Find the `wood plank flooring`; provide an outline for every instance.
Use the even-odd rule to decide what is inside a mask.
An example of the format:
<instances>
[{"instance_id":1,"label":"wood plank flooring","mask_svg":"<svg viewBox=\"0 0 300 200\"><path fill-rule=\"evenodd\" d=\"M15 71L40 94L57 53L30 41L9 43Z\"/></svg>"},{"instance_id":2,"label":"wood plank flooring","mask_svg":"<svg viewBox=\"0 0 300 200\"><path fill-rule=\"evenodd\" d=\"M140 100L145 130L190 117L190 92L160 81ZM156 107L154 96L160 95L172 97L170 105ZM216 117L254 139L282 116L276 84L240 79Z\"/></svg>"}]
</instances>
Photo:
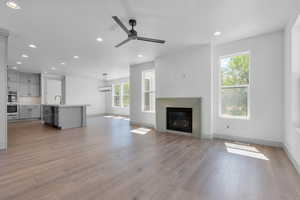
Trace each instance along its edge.
<instances>
[{"instance_id":1,"label":"wood plank flooring","mask_svg":"<svg viewBox=\"0 0 300 200\"><path fill-rule=\"evenodd\" d=\"M29 122L9 124L9 152L0 152L0 200L132 200L253 200L300 200L300 180L299 176L284 152L278 148L241 145L225 146L233 143L220 140L200 140L189 137L152 131L146 134L136 134L129 131L133 129L126 120L100 117L88 119L88 127L82 129L58 130L42 125L38 122ZM266 157L256 157L261 154Z\"/></svg>"}]
</instances>

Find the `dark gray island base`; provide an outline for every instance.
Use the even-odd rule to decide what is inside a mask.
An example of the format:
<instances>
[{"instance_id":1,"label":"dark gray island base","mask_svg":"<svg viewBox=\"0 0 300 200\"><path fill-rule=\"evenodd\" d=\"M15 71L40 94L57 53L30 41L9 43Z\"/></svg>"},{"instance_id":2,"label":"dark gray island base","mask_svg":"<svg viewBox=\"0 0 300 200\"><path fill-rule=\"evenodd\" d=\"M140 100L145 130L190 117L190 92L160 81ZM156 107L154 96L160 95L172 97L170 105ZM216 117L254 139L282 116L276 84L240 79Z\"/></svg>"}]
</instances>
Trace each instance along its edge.
<instances>
[{"instance_id":1,"label":"dark gray island base","mask_svg":"<svg viewBox=\"0 0 300 200\"><path fill-rule=\"evenodd\" d=\"M42 105L42 120L43 120L45 124L53 126L62 129L76 128L85 127L86 125L86 106L84 105Z\"/></svg>"}]
</instances>

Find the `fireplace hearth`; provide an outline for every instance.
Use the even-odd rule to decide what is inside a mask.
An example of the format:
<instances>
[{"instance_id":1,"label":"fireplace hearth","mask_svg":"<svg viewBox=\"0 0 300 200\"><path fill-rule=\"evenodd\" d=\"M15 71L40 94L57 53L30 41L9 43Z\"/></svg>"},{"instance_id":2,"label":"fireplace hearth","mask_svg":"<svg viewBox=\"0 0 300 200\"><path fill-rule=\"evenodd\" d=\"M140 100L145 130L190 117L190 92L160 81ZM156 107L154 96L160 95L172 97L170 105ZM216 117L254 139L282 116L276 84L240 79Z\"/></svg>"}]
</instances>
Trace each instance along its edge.
<instances>
[{"instance_id":1,"label":"fireplace hearth","mask_svg":"<svg viewBox=\"0 0 300 200\"><path fill-rule=\"evenodd\" d=\"M192 108L172 107L167 107L167 111L166 115L167 119L166 122L167 122L166 126L168 130L178 131L182 132L191 133L193 132L193 110Z\"/></svg>"}]
</instances>

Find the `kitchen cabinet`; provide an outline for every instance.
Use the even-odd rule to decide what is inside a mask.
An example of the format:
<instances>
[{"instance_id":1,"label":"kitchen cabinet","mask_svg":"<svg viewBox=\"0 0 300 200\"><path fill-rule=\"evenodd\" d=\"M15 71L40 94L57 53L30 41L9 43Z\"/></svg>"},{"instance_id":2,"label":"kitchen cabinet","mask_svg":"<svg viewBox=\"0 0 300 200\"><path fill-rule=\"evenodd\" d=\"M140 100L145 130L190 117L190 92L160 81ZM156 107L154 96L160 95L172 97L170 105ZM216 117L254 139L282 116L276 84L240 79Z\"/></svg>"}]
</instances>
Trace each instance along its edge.
<instances>
[{"instance_id":1,"label":"kitchen cabinet","mask_svg":"<svg viewBox=\"0 0 300 200\"><path fill-rule=\"evenodd\" d=\"M14 91L14 92L18 91L18 72L14 70L8 70L7 73L7 90L10 91Z\"/></svg>"},{"instance_id":2,"label":"kitchen cabinet","mask_svg":"<svg viewBox=\"0 0 300 200\"><path fill-rule=\"evenodd\" d=\"M20 73L20 80L19 95L22 97L36 97L41 96L40 89L41 88L40 83L40 75L38 74Z\"/></svg>"},{"instance_id":3,"label":"kitchen cabinet","mask_svg":"<svg viewBox=\"0 0 300 200\"><path fill-rule=\"evenodd\" d=\"M21 84L25 84L29 83L28 76L28 74L26 73L20 73L20 79L19 77L20 83Z\"/></svg>"},{"instance_id":4,"label":"kitchen cabinet","mask_svg":"<svg viewBox=\"0 0 300 200\"><path fill-rule=\"evenodd\" d=\"M19 111L19 116L20 114L19 118L22 119L40 119L41 117L41 106L39 105L21 105Z\"/></svg>"},{"instance_id":5,"label":"kitchen cabinet","mask_svg":"<svg viewBox=\"0 0 300 200\"><path fill-rule=\"evenodd\" d=\"M40 80L39 82L39 76L38 74L24 73L20 73L20 83L31 84L39 84Z\"/></svg>"},{"instance_id":6,"label":"kitchen cabinet","mask_svg":"<svg viewBox=\"0 0 300 200\"><path fill-rule=\"evenodd\" d=\"M53 106L45 106L44 104L43 108L43 112L42 119L44 122L44 123L49 124L54 124L54 115L55 117L54 108Z\"/></svg>"},{"instance_id":7,"label":"kitchen cabinet","mask_svg":"<svg viewBox=\"0 0 300 200\"><path fill-rule=\"evenodd\" d=\"M18 72L14 70L8 70L7 73L7 81L10 82L18 82Z\"/></svg>"},{"instance_id":8,"label":"kitchen cabinet","mask_svg":"<svg viewBox=\"0 0 300 200\"><path fill-rule=\"evenodd\" d=\"M38 119L36 118L41 118L41 106L39 105L36 105L32 106L31 118Z\"/></svg>"},{"instance_id":9,"label":"kitchen cabinet","mask_svg":"<svg viewBox=\"0 0 300 200\"><path fill-rule=\"evenodd\" d=\"M86 125L86 106L84 105L43 105L43 113L42 120L43 120L45 124L53 126L61 129L76 128L85 127Z\"/></svg>"},{"instance_id":10,"label":"kitchen cabinet","mask_svg":"<svg viewBox=\"0 0 300 200\"><path fill-rule=\"evenodd\" d=\"M34 85L30 85L30 92L31 96L36 97L41 96L40 91L40 85L36 84L32 84Z\"/></svg>"},{"instance_id":11,"label":"kitchen cabinet","mask_svg":"<svg viewBox=\"0 0 300 200\"><path fill-rule=\"evenodd\" d=\"M8 81L7 83L7 87L8 91L14 91L14 92L18 91L18 83L16 82Z\"/></svg>"},{"instance_id":12,"label":"kitchen cabinet","mask_svg":"<svg viewBox=\"0 0 300 200\"><path fill-rule=\"evenodd\" d=\"M27 84L20 84L19 91L19 96L24 97L29 96L29 85Z\"/></svg>"},{"instance_id":13,"label":"kitchen cabinet","mask_svg":"<svg viewBox=\"0 0 300 200\"><path fill-rule=\"evenodd\" d=\"M37 97L41 96L41 87L40 74L28 73L20 72L13 70L8 70L7 73L7 87L8 91L16 91L20 97Z\"/></svg>"},{"instance_id":14,"label":"kitchen cabinet","mask_svg":"<svg viewBox=\"0 0 300 200\"><path fill-rule=\"evenodd\" d=\"M39 85L31 84L21 84L20 87L19 91L19 95L22 97L36 97L40 96L40 87Z\"/></svg>"}]
</instances>

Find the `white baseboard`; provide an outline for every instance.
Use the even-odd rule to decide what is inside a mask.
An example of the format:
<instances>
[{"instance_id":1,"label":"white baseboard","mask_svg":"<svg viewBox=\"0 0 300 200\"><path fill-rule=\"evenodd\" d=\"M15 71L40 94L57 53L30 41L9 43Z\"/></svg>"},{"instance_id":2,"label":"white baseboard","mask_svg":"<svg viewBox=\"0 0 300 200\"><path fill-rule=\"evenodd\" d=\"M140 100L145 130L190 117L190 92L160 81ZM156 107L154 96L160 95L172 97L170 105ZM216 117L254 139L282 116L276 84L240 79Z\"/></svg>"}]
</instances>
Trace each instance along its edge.
<instances>
[{"instance_id":1,"label":"white baseboard","mask_svg":"<svg viewBox=\"0 0 300 200\"><path fill-rule=\"evenodd\" d=\"M130 121L130 125L139 126L147 127L148 128L154 128L156 127L152 124L138 122L132 121Z\"/></svg>"},{"instance_id":2,"label":"white baseboard","mask_svg":"<svg viewBox=\"0 0 300 200\"><path fill-rule=\"evenodd\" d=\"M287 146L285 145L287 144L283 144L282 146L287 155L289 159L290 160L297 171L300 176L300 165L299 165L294 157L290 152Z\"/></svg>"},{"instance_id":3,"label":"white baseboard","mask_svg":"<svg viewBox=\"0 0 300 200\"><path fill-rule=\"evenodd\" d=\"M201 139L209 139L209 140L213 139L213 135L209 134L201 134Z\"/></svg>"},{"instance_id":4,"label":"white baseboard","mask_svg":"<svg viewBox=\"0 0 300 200\"><path fill-rule=\"evenodd\" d=\"M282 149L283 144L281 142L265 140L257 139L253 139L240 137L227 135L221 134L214 134L214 138L217 139L219 139L232 140L246 143L262 145L276 147L281 147Z\"/></svg>"}]
</instances>

